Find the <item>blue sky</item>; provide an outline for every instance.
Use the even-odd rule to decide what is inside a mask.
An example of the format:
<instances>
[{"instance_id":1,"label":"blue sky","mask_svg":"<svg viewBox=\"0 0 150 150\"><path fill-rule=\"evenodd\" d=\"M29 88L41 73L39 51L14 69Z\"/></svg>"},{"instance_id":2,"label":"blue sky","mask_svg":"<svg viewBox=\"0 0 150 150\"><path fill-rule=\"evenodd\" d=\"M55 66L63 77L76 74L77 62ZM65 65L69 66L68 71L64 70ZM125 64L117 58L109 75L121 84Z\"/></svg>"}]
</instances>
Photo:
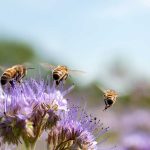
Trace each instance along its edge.
<instances>
[{"instance_id":1,"label":"blue sky","mask_svg":"<svg viewBox=\"0 0 150 150\"><path fill-rule=\"evenodd\" d=\"M150 35L150 0L93 0L95 1L87 0L15 0L11 1L9 0L0 1L0 32L1 36L7 35L16 38L25 40L39 47L37 51L39 54L43 54L47 59L52 57L56 59L61 63L68 64L75 69L88 70L89 76L88 80L93 78L98 75L105 81L105 79L107 73L106 68L116 58L126 62L128 68L132 68L136 74L150 76L150 71L149 67L150 63L150 41L149 43ZM108 76L111 80L113 79Z\"/></svg>"}]
</instances>

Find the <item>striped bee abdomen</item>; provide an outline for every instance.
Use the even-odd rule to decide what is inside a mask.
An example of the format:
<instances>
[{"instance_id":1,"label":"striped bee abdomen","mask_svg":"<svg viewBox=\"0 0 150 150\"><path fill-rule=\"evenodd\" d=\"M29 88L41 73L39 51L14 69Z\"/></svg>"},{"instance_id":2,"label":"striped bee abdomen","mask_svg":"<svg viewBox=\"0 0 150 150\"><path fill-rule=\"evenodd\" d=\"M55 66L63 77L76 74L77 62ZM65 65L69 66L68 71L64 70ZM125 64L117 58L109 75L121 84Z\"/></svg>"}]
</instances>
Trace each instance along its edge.
<instances>
[{"instance_id":1,"label":"striped bee abdomen","mask_svg":"<svg viewBox=\"0 0 150 150\"><path fill-rule=\"evenodd\" d=\"M8 82L7 77L8 76L3 75L1 78L1 85L4 85Z\"/></svg>"},{"instance_id":2,"label":"striped bee abdomen","mask_svg":"<svg viewBox=\"0 0 150 150\"><path fill-rule=\"evenodd\" d=\"M12 67L5 70L1 77L1 85L4 85L8 83L9 82L12 86L13 84L13 82L14 80L18 82L19 84L21 80L25 75L26 73L26 67L25 67L22 65L14 65L16 66L12 66Z\"/></svg>"},{"instance_id":3,"label":"striped bee abdomen","mask_svg":"<svg viewBox=\"0 0 150 150\"><path fill-rule=\"evenodd\" d=\"M1 79L1 84L4 85L8 82L15 77L15 71L10 69L8 69L2 74Z\"/></svg>"},{"instance_id":4,"label":"striped bee abdomen","mask_svg":"<svg viewBox=\"0 0 150 150\"><path fill-rule=\"evenodd\" d=\"M118 94L113 90L106 90L104 93L104 99L105 105L106 105L104 110L105 110L114 104L118 96Z\"/></svg>"},{"instance_id":5,"label":"striped bee abdomen","mask_svg":"<svg viewBox=\"0 0 150 150\"><path fill-rule=\"evenodd\" d=\"M54 71L53 74L53 79L55 80L59 80L62 75L62 72L60 71Z\"/></svg>"},{"instance_id":6,"label":"striped bee abdomen","mask_svg":"<svg viewBox=\"0 0 150 150\"><path fill-rule=\"evenodd\" d=\"M113 104L113 100L110 98L111 99L108 98L106 99L105 100L107 105L112 105Z\"/></svg>"}]
</instances>

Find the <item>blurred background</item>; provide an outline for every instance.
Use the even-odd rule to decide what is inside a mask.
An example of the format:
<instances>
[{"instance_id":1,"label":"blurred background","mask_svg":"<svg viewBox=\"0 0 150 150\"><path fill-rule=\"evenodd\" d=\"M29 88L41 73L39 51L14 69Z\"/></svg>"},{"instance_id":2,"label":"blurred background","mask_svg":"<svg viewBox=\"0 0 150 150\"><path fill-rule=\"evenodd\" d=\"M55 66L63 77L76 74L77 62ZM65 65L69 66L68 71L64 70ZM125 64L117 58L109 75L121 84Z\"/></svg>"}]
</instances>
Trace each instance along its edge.
<instances>
[{"instance_id":1,"label":"blurred background","mask_svg":"<svg viewBox=\"0 0 150 150\"><path fill-rule=\"evenodd\" d=\"M111 1L97 0L93 1L83 0L42 0L12 0L0 1L0 66L9 66L20 63L29 62L33 65L43 62L47 62L56 65L60 64L65 65L72 69L83 70L86 74L79 76L72 75L67 82L67 87L75 83L76 87L68 96L71 102L81 105L86 105L88 111L102 120L105 126L109 126L110 130L108 134L109 138L106 147L109 148L108 143L111 145L117 145L118 149L139 150L146 150L150 149L150 71L149 67L150 63L150 19L150 0L117 0ZM103 100L103 94L99 87L103 89L115 89L119 94L119 98L115 105L106 111L102 111L105 106ZM33 74L36 75L38 71L29 72L29 76ZM46 69L45 74L49 73Z\"/></svg>"}]
</instances>

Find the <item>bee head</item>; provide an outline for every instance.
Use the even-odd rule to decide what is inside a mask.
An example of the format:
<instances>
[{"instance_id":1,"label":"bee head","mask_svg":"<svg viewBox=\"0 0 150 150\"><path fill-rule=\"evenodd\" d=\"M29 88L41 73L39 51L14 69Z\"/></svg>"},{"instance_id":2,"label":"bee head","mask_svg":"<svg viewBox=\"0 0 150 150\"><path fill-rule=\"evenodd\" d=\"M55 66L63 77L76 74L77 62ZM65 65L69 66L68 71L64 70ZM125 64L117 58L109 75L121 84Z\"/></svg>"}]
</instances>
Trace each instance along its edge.
<instances>
[{"instance_id":1,"label":"bee head","mask_svg":"<svg viewBox=\"0 0 150 150\"><path fill-rule=\"evenodd\" d=\"M7 84L8 80L7 77L3 76L1 78L1 85L3 85Z\"/></svg>"}]
</instances>

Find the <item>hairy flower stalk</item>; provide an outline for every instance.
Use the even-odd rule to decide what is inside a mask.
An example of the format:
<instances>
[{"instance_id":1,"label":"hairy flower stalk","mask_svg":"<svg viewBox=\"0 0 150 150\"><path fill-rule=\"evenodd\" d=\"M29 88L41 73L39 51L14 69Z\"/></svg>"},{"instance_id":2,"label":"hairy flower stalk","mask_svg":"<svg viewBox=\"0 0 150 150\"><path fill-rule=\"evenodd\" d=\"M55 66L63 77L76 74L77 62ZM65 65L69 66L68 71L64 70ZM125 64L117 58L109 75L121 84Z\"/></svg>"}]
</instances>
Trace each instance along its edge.
<instances>
[{"instance_id":1,"label":"hairy flower stalk","mask_svg":"<svg viewBox=\"0 0 150 150\"><path fill-rule=\"evenodd\" d=\"M57 125L57 124L60 119L60 114L63 112L68 111L67 108L67 103L66 99L64 99L65 94L71 90L72 86L70 89L61 92L60 90L56 89L54 85L52 87L48 84L41 80L37 81L32 79L31 80L25 81L19 85L20 84L15 84L14 88L8 88L4 89L5 93L1 92L0 99L0 139L1 137L3 143L12 144L18 145L23 140L25 144L27 149L34 149L36 143L39 137L40 137L44 130L48 130Z\"/></svg>"},{"instance_id":2,"label":"hairy flower stalk","mask_svg":"<svg viewBox=\"0 0 150 150\"><path fill-rule=\"evenodd\" d=\"M50 150L96 150L97 148L97 140L99 137L100 136L106 132L108 128L103 128L102 125L99 120L97 122L97 119L91 116L88 116L84 110L80 111L81 110L77 107L72 107L68 112L68 114L66 114L62 117L60 122L54 127L53 128L49 133L47 141L47 149Z\"/></svg>"}]
</instances>

